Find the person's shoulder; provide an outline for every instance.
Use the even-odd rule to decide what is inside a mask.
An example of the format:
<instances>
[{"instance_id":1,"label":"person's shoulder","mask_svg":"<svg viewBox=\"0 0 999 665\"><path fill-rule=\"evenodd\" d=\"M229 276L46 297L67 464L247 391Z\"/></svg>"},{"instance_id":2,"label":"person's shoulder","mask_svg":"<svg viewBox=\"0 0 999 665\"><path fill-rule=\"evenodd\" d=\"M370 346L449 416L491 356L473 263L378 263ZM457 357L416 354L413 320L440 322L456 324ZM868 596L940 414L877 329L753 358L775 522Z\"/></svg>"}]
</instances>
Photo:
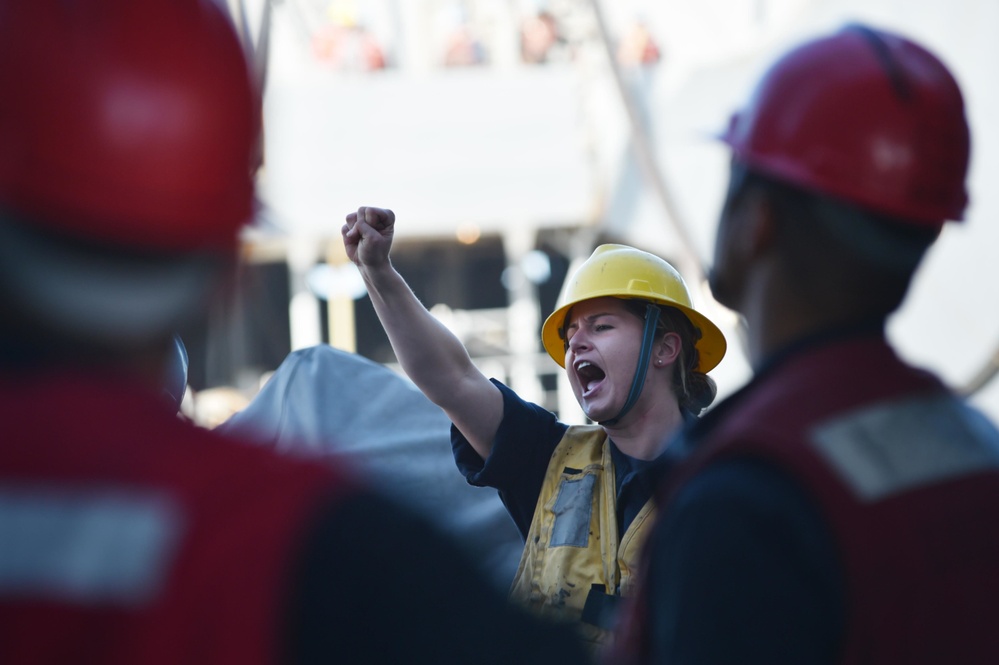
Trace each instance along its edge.
<instances>
[{"instance_id":1,"label":"person's shoulder","mask_svg":"<svg viewBox=\"0 0 999 665\"><path fill-rule=\"evenodd\" d=\"M553 425L557 425L563 430L568 426L558 421L556 414L539 404L525 400L511 388L493 377L490 381L500 390L504 404L504 420L511 419L527 419L543 421Z\"/></svg>"},{"instance_id":2,"label":"person's shoulder","mask_svg":"<svg viewBox=\"0 0 999 665\"><path fill-rule=\"evenodd\" d=\"M777 541L807 543L828 542L830 537L829 527L816 497L803 480L779 465L760 458L742 457L717 461L699 469L681 484L672 487L668 495L662 529L673 532L672 539L679 533L694 534L705 542L718 542L761 543L765 549Z\"/></svg>"}]
</instances>

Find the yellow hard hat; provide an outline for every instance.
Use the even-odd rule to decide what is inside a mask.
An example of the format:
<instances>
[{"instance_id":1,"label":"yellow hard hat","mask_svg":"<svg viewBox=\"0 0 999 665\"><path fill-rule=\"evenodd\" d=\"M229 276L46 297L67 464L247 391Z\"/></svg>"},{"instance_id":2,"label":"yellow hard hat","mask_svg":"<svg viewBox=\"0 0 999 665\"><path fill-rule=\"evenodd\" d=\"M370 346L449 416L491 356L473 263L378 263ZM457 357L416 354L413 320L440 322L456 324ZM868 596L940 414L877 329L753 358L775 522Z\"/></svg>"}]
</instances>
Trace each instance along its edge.
<instances>
[{"instance_id":1,"label":"yellow hard hat","mask_svg":"<svg viewBox=\"0 0 999 665\"><path fill-rule=\"evenodd\" d=\"M693 309L689 292L681 276L669 263L654 255L625 245L607 244L598 246L572 277L564 292L562 304L547 318L542 327L542 341L547 353L564 368L565 344L561 333L568 310L578 302L603 297L614 297L626 299L639 299L673 307L681 311L702 334L695 346L699 355L699 362L695 370L706 373L718 365L726 351L727 343L720 329L708 319Z\"/></svg>"}]
</instances>

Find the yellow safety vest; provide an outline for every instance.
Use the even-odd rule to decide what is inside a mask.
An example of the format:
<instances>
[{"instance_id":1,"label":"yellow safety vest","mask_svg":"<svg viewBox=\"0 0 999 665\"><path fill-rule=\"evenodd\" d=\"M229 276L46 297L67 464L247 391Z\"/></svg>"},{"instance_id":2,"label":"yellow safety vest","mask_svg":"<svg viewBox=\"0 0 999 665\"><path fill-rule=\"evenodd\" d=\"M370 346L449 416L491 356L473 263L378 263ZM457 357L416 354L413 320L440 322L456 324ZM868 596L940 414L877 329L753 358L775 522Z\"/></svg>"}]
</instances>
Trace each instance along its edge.
<instances>
[{"instance_id":1,"label":"yellow safety vest","mask_svg":"<svg viewBox=\"0 0 999 665\"><path fill-rule=\"evenodd\" d=\"M651 498L641 509L619 542L616 509L616 486L610 443L603 429L597 426L571 426L553 453L542 487L520 564L512 585L511 597L544 616L578 622L584 638L599 645L608 637L608 631L581 621L584 605L593 585L602 585L610 595L629 595L642 546L653 521L655 511Z\"/></svg>"}]
</instances>

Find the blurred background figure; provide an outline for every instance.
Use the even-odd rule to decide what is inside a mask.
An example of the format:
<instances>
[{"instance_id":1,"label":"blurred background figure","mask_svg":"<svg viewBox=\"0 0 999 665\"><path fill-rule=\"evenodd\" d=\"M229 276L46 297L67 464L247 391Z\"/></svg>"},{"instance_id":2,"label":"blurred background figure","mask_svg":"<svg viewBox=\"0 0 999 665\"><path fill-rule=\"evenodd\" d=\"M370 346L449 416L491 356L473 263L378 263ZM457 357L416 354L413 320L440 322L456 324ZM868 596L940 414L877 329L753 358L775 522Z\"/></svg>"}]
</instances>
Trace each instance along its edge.
<instances>
[{"instance_id":1,"label":"blurred background figure","mask_svg":"<svg viewBox=\"0 0 999 665\"><path fill-rule=\"evenodd\" d=\"M550 11L539 11L538 13L523 20L520 29L520 51L522 63L531 64L542 64L554 61L564 60L567 56L567 45L560 31L556 17Z\"/></svg>"},{"instance_id":2,"label":"blurred background figure","mask_svg":"<svg viewBox=\"0 0 999 665\"><path fill-rule=\"evenodd\" d=\"M661 51L647 24L642 19L635 19L627 30L621 40L617 52L617 58L620 64L627 66L644 66L659 63L661 56Z\"/></svg>"},{"instance_id":3,"label":"blurred background figure","mask_svg":"<svg viewBox=\"0 0 999 665\"><path fill-rule=\"evenodd\" d=\"M387 64L384 50L376 38L365 25L359 22L356 8L353 3L331 3L328 12L328 22L312 36L313 51L317 60L335 70L343 72L366 72L384 69Z\"/></svg>"},{"instance_id":4,"label":"blurred background figure","mask_svg":"<svg viewBox=\"0 0 999 665\"><path fill-rule=\"evenodd\" d=\"M488 63L488 52L480 37L477 33L476 26L470 22L465 11L462 7L455 5L446 8L441 14L441 22L445 24L443 31L444 41L443 47L442 64L446 67L464 67L484 65Z\"/></svg>"},{"instance_id":5,"label":"blurred background figure","mask_svg":"<svg viewBox=\"0 0 999 665\"><path fill-rule=\"evenodd\" d=\"M463 67L481 65L487 63L487 57L483 46L474 34L469 26L463 24L455 28L447 35L443 58L443 64L447 67Z\"/></svg>"}]
</instances>

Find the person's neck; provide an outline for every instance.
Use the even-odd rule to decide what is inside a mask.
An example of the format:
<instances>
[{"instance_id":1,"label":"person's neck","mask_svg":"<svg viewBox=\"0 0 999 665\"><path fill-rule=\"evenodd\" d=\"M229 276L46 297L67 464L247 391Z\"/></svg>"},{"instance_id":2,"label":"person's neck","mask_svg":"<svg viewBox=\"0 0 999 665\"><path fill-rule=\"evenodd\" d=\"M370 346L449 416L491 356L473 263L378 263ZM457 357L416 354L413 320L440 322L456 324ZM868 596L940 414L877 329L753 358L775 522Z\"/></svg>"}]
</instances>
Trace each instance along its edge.
<instances>
[{"instance_id":1,"label":"person's neck","mask_svg":"<svg viewBox=\"0 0 999 665\"><path fill-rule=\"evenodd\" d=\"M683 426L684 420L682 413L675 399L643 404L640 400L620 424L603 427L610 438L621 452L630 457L643 460L651 460L657 458L663 452L675 433Z\"/></svg>"},{"instance_id":2,"label":"person's neck","mask_svg":"<svg viewBox=\"0 0 999 665\"><path fill-rule=\"evenodd\" d=\"M870 314L836 306L831 303L823 303L814 298L803 298L787 292L782 283L766 285L757 291L759 297L747 301L743 311L747 326L747 345L750 363L757 373L776 354L804 340L816 337L828 331L848 329L871 323L874 319Z\"/></svg>"}]
</instances>

